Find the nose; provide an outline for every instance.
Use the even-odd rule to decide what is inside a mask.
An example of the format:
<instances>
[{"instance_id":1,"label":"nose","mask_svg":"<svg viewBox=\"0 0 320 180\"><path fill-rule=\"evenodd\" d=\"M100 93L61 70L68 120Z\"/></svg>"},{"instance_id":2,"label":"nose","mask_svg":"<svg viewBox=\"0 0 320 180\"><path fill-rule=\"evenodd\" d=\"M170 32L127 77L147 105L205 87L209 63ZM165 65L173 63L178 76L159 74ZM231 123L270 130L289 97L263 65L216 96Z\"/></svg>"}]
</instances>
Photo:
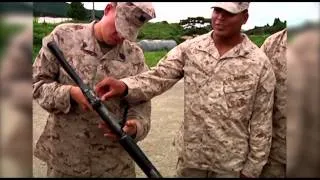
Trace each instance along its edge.
<instances>
[{"instance_id":1,"label":"nose","mask_svg":"<svg viewBox=\"0 0 320 180\"><path fill-rule=\"evenodd\" d=\"M219 12L217 12L216 17L217 20L222 20L224 16L223 17L223 13Z\"/></svg>"}]
</instances>

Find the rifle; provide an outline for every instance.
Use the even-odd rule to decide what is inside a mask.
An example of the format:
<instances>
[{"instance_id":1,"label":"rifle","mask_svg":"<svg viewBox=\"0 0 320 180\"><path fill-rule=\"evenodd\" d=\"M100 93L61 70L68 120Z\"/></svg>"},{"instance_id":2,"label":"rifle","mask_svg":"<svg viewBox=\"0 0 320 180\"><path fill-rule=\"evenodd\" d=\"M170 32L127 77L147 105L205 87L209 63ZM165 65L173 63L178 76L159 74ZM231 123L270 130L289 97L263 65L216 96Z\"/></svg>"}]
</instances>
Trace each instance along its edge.
<instances>
[{"instance_id":1,"label":"rifle","mask_svg":"<svg viewBox=\"0 0 320 180\"><path fill-rule=\"evenodd\" d=\"M63 52L59 48L53 40L46 45L52 53L58 60L64 69L80 88L90 104L97 113L98 113L102 120L108 124L112 131L116 133L120 138L119 142L122 146L136 163L143 171L148 177L155 178L163 178L158 171L149 160L137 144L133 141L132 137L128 135L123 131L121 126L113 115L108 111L106 107L101 101L95 94L93 90L86 84L83 83L83 82L73 69L68 63L65 59Z\"/></svg>"}]
</instances>

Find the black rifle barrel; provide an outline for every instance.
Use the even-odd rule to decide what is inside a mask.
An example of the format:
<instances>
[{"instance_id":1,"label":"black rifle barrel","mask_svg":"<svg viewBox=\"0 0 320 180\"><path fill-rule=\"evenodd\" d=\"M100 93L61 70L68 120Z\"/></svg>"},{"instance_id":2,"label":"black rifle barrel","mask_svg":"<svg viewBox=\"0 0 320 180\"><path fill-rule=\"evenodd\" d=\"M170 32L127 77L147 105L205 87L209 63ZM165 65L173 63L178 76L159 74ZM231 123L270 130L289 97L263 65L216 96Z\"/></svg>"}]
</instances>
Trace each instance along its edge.
<instances>
[{"instance_id":1,"label":"black rifle barrel","mask_svg":"<svg viewBox=\"0 0 320 180\"><path fill-rule=\"evenodd\" d=\"M53 40L46 45L52 53L56 57L63 68L76 83L80 88L93 108L100 116L102 120L108 124L111 130L117 134L120 138L119 142L132 158L148 177L155 178L163 178L158 171L153 165L136 143L134 141L131 136L127 135L122 129L120 125L114 116L108 111L106 107L95 94L91 88L87 85L83 83L83 82L72 67L68 63L65 58L62 52Z\"/></svg>"}]
</instances>

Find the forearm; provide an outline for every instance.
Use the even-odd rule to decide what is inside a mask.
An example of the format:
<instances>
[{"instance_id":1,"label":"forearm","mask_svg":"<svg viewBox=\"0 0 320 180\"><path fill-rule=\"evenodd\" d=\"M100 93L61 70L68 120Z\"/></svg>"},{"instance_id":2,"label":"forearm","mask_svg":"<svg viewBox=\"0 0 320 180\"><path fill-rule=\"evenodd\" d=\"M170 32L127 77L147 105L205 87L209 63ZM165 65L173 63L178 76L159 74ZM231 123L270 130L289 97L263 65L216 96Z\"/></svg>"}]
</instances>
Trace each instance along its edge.
<instances>
[{"instance_id":1,"label":"forearm","mask_svg":"<svg viewBox=\"0 0 320 180\"><path fill-rule=\"evenodd\" d=\"M128 93L126 97L127 100L132 103L136 103L140 101L147 101L156 96L161 94L169 89L178 81L182 78L184 74L183 71L184 63L180 54L176 54L174 50L167 56L163 59L160 62L156 67L149 71L142 73L138 75L122 79L121 80L127 85L128 89Z\"/></svg>"},{"instance_id":2,"label":"forearm","mask_svg":"<svg viewBox=\"0 0 320 180\"><path fill-rule=\"evenodd\" d=\"M134 119L138 121L137 126L137 132L135 136L135 141L140 141L144 139L146 137L150 130L150 126L151 120L150 121L151 113L151 102L149 101L138 104L136 104L134 105L129 107L128 111L127 120Z\"/></svg>"},{"instance_id":3,"label":"forearm","mask_svg":"<svg viewBox=\"0 0 320 180\"><path fill-rule=\"evenodd\" d=\"M61 76L60 71L60 66L58 62L54 56L47 47L47 43L55 39L55 29L51 34L43 38L42 42L42 46L36 58L32 67L33 69L32 80L33 78L33 97L39 104L43 108L49 112L54 113L68 113L71 107L71 103L70 94L71 85L65 85L59 81L59 77Z\"/></svg>"},{"instance_id":4,"label":"forearm","mask_svg":"<svg viewBox=\"0 0 320 180\"><path fill-rule=\"evenodd\" d=\"M255 114L253 118L258 119L256 118L261 119L259 123L258 121L257 123L250 126L251 130L250 129L249 151L247 159L244 165L244 167L242 171L243 174L249 177L259 177L263 167L267 162L270 151L271 146L272 134L272 113L265 113L267 114L260 116L256 115Z\"/></svg>"},{"instance_id":5,"label":"forearm","mask_svg":"<svg viewBox=\"0 0 320 180\"><path fill-rule=\"evenodd\" d=\"M147 101L158 95L159 95L171 88L180 78L172 79L167 79L158 77L153 75L154 73L150 72L150 73L143 74L133 77L122 79L120 80L122 81L126 84L128 89L126 99L127 100L132 103L138 103L142 101Z\"/></svg>"},{"instance_id":6,"label":"forearm","mask_svg":"<svg viewBox=\"0 0 320 180\"><path fill-rule=\"evenodd\" d=\"M33 89L33 98L38 102L40 106L49 112L54 113L67 113L70 111L71 105L70 93L71 85L63 85L56 82L52 82L46 83L42 80L35 83L34 82Z\"/></svg>"}]
</instances>

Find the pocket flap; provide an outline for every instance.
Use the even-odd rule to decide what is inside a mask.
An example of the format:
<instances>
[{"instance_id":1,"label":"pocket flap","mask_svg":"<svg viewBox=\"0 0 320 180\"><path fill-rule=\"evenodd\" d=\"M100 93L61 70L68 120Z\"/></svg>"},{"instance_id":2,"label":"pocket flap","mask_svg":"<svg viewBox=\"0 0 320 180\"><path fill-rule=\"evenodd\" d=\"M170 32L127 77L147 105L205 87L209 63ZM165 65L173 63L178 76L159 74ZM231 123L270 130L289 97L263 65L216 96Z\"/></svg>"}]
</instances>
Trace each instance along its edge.
<instances>
[{"instance_id":1,"label":"pocket flap","mask_svg":"<svg viewBox=\"0 0 320 180\"><path fill-rule=\"evenodd\" d=\"M242 91L253 90L255 87L255 83L253 79L249 78L249 75L242 75L240 76L231 76L227 78L226 79L224 82L224 92L227 93L237 92Z\"/></svg>"}]
</instances>

